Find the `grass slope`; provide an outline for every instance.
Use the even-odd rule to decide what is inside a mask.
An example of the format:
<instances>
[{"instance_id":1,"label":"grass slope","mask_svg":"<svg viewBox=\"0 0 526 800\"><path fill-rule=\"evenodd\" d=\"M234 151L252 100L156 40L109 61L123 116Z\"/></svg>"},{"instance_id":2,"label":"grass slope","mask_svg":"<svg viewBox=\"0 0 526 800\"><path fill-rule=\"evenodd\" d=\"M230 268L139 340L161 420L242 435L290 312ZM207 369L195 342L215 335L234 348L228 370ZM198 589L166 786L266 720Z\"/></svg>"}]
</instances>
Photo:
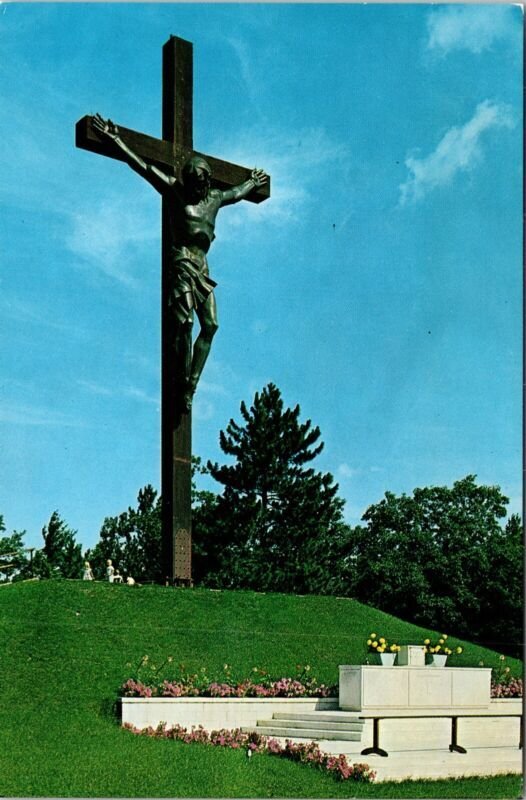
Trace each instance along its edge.
<instances>
[{"instance_id":1,"label":"grass slope","mask_svg":"<svg viewBox=\"0 0 526 800\"><path fill-rule=\"evenodd\" d=\"M348 599L202 590L173 590L152 586L135 588L69 581L49 581L0 586L0 796L127 797L338 797L359 796L392 797L518 797L519 778L432 783L362 786L337 783L332 777L270 756L261 756L248 760L242 752L138 738L119 728L114 709L118 687L129 676L130 668L145 654L158 663L169 655L192 671L205 667L210 677L219 677L226 662L241 676L248 676L253 666L264 667L276 676L293 674L297 664L308 664L320 681L337 683L338 663L363 663L365 655L364 641L373 629L399 642L421 642L428 631ZM496 654L467 643L459 664L495 663ZM520 673L521 663L508 659L515 672Z\"/></svg>"}]
</instances>

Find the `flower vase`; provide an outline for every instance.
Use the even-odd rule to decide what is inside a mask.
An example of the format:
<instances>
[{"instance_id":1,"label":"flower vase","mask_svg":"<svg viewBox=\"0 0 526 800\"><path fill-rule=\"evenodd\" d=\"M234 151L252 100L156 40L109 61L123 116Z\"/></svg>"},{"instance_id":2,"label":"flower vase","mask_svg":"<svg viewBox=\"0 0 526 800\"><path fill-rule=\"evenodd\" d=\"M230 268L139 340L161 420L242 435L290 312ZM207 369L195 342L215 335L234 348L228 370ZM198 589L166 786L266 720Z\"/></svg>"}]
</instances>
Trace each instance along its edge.
<instances>
[{"instance_id":1,"label":"flower vase","mask_svg":"<svg viewBox=\"0 0 526 800\"><path fill-rule=\"evenodd\" d=\"M447 659L447 654L438 654L428 654L428 665L434 667L444 667L446 663Z\"/></svg>"},{"instance_id":2,"label":"flower vase","mask_svg":"<svg viewBox=\"0 0 526 800\"><path fill-rule=\"evenodd\" d=\"M387 652L381 653L377 652L376 654L378 659L378 663L383 666L394 666L395 659L397 654L392 652Z\"/></svg>"}]
</instances>

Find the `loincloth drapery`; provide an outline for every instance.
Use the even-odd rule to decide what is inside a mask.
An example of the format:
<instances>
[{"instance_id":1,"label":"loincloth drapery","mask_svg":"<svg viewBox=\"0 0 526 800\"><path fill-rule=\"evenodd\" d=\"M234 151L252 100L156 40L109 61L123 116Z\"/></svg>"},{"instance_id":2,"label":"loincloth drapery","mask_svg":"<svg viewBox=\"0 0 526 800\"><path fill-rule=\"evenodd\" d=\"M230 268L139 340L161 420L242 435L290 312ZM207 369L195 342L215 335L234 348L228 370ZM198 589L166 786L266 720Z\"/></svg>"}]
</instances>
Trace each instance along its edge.
<instances>
[{"instance_id":1,"label":"loincloth drapery","mask_svg":"<svg viewBox=\"0 0 526 800\"><path fill-rule=\"evenodd\" d=\"M201 307L206 301L210 294L218 284L208 276L208 266L206 256L202 253L197 254L186 247L179 247L172 250L171 282L168 300L168 306L179 322L184 323L192 320L192 311Z\"/></svg>"}]
</instances>

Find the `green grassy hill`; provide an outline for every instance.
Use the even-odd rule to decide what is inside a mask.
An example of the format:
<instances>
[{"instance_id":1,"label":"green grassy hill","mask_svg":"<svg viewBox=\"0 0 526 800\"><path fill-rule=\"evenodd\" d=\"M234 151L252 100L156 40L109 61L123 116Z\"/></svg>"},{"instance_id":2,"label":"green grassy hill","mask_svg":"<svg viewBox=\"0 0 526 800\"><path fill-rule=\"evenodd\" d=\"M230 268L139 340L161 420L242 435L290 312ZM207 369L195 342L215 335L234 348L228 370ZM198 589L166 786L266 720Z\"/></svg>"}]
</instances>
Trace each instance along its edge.
<instances>
[{"instance_id":1,"label":"green grassy hill","mask_svg":"<svg viewBox=\"0 0 526 800\"><path fill-rule=\"evenodd\" d=\"M42 581L0 586L0 624L2 644L0 651L0 796L153 796L302 797L349 796L350 787L304 767L264 755L250 760L242 753L195 745L140 739L119 728L114 706L120 684L130 675L131 669L145 654L158 663L170 655L193 672L205 667L211 678L221 677L224 663L232 665L237 676L248 676L253 666L262 667L277 677L294 674L297 664L308 664L319 681L336 683L340 663L362 663L365 658L365 640L372 630L400 642L421 642L428 631L348 599L204 590L176 590L153 586L131 587L76 581ZM495 664L497 655L465 642L458 665ZM391 796L385 786L351 788L362 795ZM508 658L507 663L519 674L521 663ZM421 787L414 796L424 797Z\"/></svg>"}]
</instances>

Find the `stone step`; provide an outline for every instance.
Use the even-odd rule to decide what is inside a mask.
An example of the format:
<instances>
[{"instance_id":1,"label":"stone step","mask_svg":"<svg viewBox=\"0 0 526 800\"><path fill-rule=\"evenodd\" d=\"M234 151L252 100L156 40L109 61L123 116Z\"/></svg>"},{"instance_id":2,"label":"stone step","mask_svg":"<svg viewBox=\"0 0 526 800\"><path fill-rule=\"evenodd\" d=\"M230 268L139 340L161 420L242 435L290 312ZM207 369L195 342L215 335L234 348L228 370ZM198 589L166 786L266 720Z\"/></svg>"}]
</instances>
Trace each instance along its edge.
<instances>
[{"instance_id":1,"label":"stone step","mask_svg":"<svg viewBox=\"0 0 526 800\"><path fill-rule=\"evenodd\" d=\"M307 739L310 741L321 740L333 740L345 742L360 742L362 736L361 732L324 729L323 731L313 728L297 728L287 727L286 725L280 726L276 723L271 722L269 725L259 725L256 727L243 727L241 730L248 733L255 732L265 736L269 736L295 740L300 739Z\"/></svg>"},{"instance_id":2,"label":"stone step","mask_svg":"<svg viewBox=\"0 0 526 800\"><path fill-rule=\"evenodd\" d=\"M272 715L274 719L307 720L337 723L351 722L354 723L358 722L363 726L364 720L360 718L360 712L335 711L331 712L317 711L315 712L292 713L290 712L276 712Z\"/></svg>"},{"instance_id":3,"label":"stone step","mask_svg":"<svg viewBox=\"0 0 526 800\"><path fill-rule=\"evenodd\" d=\"M279 715L275 714L272 720L257 720L257 727L263 726L270 727L276 726L301 729L306 728L318 731L320 735L326 730L337 730L361 733L365 722L357 720L347 722L320 720L312 718L305 718L300 715Z\"/></svg>"}]
</instances>

